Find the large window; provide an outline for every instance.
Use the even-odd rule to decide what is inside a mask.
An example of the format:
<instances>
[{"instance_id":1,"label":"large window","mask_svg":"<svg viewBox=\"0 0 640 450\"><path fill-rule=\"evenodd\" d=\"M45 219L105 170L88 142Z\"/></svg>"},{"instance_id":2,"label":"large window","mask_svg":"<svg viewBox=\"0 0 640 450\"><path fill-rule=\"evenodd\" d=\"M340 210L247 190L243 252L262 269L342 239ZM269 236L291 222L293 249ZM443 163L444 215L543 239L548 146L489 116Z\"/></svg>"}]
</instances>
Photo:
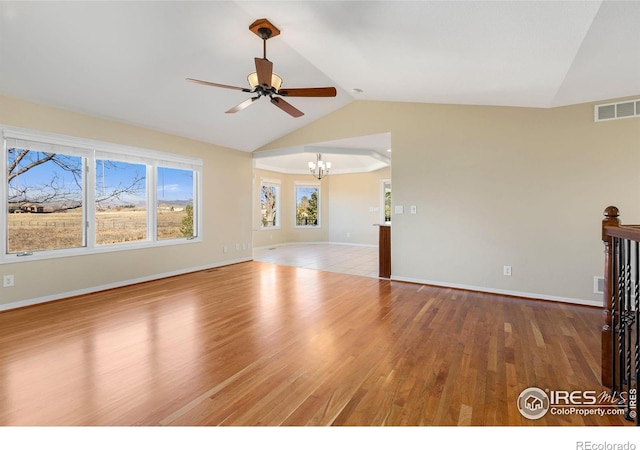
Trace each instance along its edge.
<instances>
[{"instance_id":1,"label":"large window","mask_svg":"<svg viewBox=\"0 0 640 450\"><path fill-rule=\"evenodd\" d=\"M157 233L158 239L191 238L197 235L194 225L194 182L196 178L192 170L165 167L158 167L157 188Z\"/></svg>"},{"instance_id":2,"label":"large window","mask_svg":"<svg viewBox=\"0 0 640 450\"><path fill-rule=\"evenodd\" d=\"M0 218L3 224L0 261L14 261L15 256L33 259L141 246L165 245L199 238L199 202L201 161L192 158L24 130L4 129L4 154L0 162L0 168L4 178L0 191L6 202L6 208L0 212ZM154 203L158 208L150 208Z\"/></svg>"},{"instance_id":3,"label":"large window","mask_svg":"<svg viewBox=\"0 0 640 450\"><path fill-rule=\"evenodd\" d=\"M112 160L98 159L96 163L95 204L96 244L110 244L124 242L142 241L147 239L147 209L146 166L142 164L137 164Z\"/></svg>"},{"instance_id":4,"label":"large window","mask_svg":"<svg viewBox=\"0 0 640 450\"><path fill-rule=\"evenodd\" d=\"M261 179L260 194L260 199L261 229L276 229L280 227L280 222L281 218L280 211L280 180L275 180Z\"/></svg>"},{"instance_id":5,"label":"large window","mask_svg":"<svg viewBox=\"0 0 640 450\"><path fill-rule=\"evenodd\" d=\"M320 227L320 184L295 184L295 209L296 213L295 218L295 225L298 227Z\"/></svg>"},{"instance_id":6,"label":"large window","mask_svg":"<svg viewBox=\"0 0 640 450\"><path fill-rule=\"evenodd\" d=\"M7 205L8 217L6 229L7 253L24 255L31 252L36 251L83 247L85 243L84 222L84 201L83 190L84 180L83 159L72 149L60 146L56 148L44 143L30 143L14 139L7 142Z\"/></svg>"}]
</instances>

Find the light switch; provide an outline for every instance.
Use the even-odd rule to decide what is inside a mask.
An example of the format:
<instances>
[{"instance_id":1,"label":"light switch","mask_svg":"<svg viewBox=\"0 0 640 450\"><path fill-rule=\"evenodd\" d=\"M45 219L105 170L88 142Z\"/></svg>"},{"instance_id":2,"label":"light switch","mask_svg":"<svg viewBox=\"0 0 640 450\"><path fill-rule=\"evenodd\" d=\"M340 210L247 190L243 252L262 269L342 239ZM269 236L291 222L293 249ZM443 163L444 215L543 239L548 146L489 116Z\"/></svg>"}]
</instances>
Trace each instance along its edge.
<instances>
[{"instance_id":1,"label":"light switch","mask_svg":"<svg viewBox=\"0 0 640 450\"><path fill-rule=\"evenodd\" d=\"M395 214L402 214L404 213L404 209L403 205L396 205L394 210L395 212Z\"/></svg>"},{"instance_id":2,"label":"light switch","mask_svg":"<svg viewBox=\"0 0 640 450\"><path fill-rule=\"evenodd\" d=\"M417 212L417 206L415 205L411 205L410 208L410 213L412 214L416 214Z\"/></svg>"}]
</instances>

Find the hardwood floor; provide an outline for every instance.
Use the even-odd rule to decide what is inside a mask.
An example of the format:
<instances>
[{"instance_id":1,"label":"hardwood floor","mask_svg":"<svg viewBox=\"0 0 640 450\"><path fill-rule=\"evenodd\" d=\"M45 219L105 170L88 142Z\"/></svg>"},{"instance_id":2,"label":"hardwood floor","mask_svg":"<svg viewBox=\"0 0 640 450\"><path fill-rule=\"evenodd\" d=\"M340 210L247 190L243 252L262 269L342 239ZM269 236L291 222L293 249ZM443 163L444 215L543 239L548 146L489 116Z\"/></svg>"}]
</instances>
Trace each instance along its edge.
<instances>
[{"instance_id":1,"label":"hardwood floor","mask_svg":"<svg viewBox=\"0 0 640 450\"><path fill-rule=\"evenodd\" d=\"M515 406L522 389L534 386L556 390L604 390L599 383L599 334L601 318L600 309L447 289L256 262L249 262L0 313L0 425L612 425L630 425L619 416L550 415L537 420L524 419Z\"/></svg>"}]
</instances>

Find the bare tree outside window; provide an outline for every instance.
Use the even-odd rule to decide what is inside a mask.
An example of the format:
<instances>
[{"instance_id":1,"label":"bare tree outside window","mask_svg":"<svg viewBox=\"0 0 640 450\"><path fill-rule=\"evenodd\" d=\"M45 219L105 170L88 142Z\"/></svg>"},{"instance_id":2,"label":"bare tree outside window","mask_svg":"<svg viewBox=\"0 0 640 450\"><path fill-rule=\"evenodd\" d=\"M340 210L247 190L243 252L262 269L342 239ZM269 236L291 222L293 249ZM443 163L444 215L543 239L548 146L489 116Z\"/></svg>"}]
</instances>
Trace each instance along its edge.
<instances>
[{"instance_id":1,"label":"bare tree outside window","mask_svg":"<svg viewBox=\"0 0 640 450\"><path fill-rule=\"evenodd\" d=\"M260 199L261 215L261 226L265 228L279 227L279 222L278 212L279 206L279 186L274 184L267 184L263 183L261 187Z\"/></svg>"},{"instance_id":2,"label":"bare tree outside window","mask_svg":"<svg viewBox=\"0 0 640 450\"><path fill-rule=\"evenodd\" d=\"M59 153L50 153L10 147L7 151L7 204L8 214L7 233L8 253L14 253L77 247L85 246L84 232L83 203L83 158L76 156Z\"/></svg>"},{"instance_id":3,"label":"bare tree outside window","mask_svg":"<svg viewBox=\"0 0 640 450\"><path fill-rule=\"evenodd\" d=\"M95 191L96 205L96 243L100 245L145 240L147 236L148 210L147 205L146 174L146 166L142 164L137 164L112 160L100 159L96 161L96 187Z\"/></svg>"},{"instance_id":4,"label":"bare tree outside window","mask_svg":"<svg viewBox=\"0 0 640 450\"><path fill-rule=\"evenodd\" d=\"M86 158L59 152L46 152L25 148L9 147L7 151L7 209L8 213L7 228L8 253L14 253L82 247L86 245L83 187L86 181L83 169ZM98 160L101 178L97 179L95 198L97 220L99 224L96 235L99 244L133 240L127 236L131 234L137 236L146 232L146 206L140 220L131 221L135 206L145 194L145 166L104 160ZM104 224L105 214L123 210L128 213L118 219L112 214L109 220L127 224L127 226L115 226L119 234L107 233Z\"/></svg>"},{"instance_id":5,"label":"bare tree outside window","mask_svg":"<svg viewBox=\"0 0 640 450\"><path fill-rule=\"evenodd\" d=\"M8 202L14 205L14 212L18 206L30 203L46 206L48 212L68 210L82 207L82 158L63 154L42 152L16 148L9 148L7 177L8 183Z\"/></svg>"}]
</instances>

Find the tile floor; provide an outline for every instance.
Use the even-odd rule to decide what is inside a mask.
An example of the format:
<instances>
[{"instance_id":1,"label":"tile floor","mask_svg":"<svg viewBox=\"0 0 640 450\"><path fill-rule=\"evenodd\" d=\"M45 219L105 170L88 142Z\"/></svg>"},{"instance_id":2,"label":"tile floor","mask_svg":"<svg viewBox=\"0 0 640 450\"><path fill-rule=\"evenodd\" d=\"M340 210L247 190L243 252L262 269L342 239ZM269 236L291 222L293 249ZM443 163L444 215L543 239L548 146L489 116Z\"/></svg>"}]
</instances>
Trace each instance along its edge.
<instances>
[{"instance_id":1,"label":"tile floor","mask_svg":"<svg viewBox=\"0 0 640 450\"><path fill-rule=\"evenodd\" d=\"M287 245L271 247L254 248L254 260L259 261L290 266L350 274L378 278L378 248L361 246L334 244L301 244L297 245Z\"/></svg>"}]
</instances>

